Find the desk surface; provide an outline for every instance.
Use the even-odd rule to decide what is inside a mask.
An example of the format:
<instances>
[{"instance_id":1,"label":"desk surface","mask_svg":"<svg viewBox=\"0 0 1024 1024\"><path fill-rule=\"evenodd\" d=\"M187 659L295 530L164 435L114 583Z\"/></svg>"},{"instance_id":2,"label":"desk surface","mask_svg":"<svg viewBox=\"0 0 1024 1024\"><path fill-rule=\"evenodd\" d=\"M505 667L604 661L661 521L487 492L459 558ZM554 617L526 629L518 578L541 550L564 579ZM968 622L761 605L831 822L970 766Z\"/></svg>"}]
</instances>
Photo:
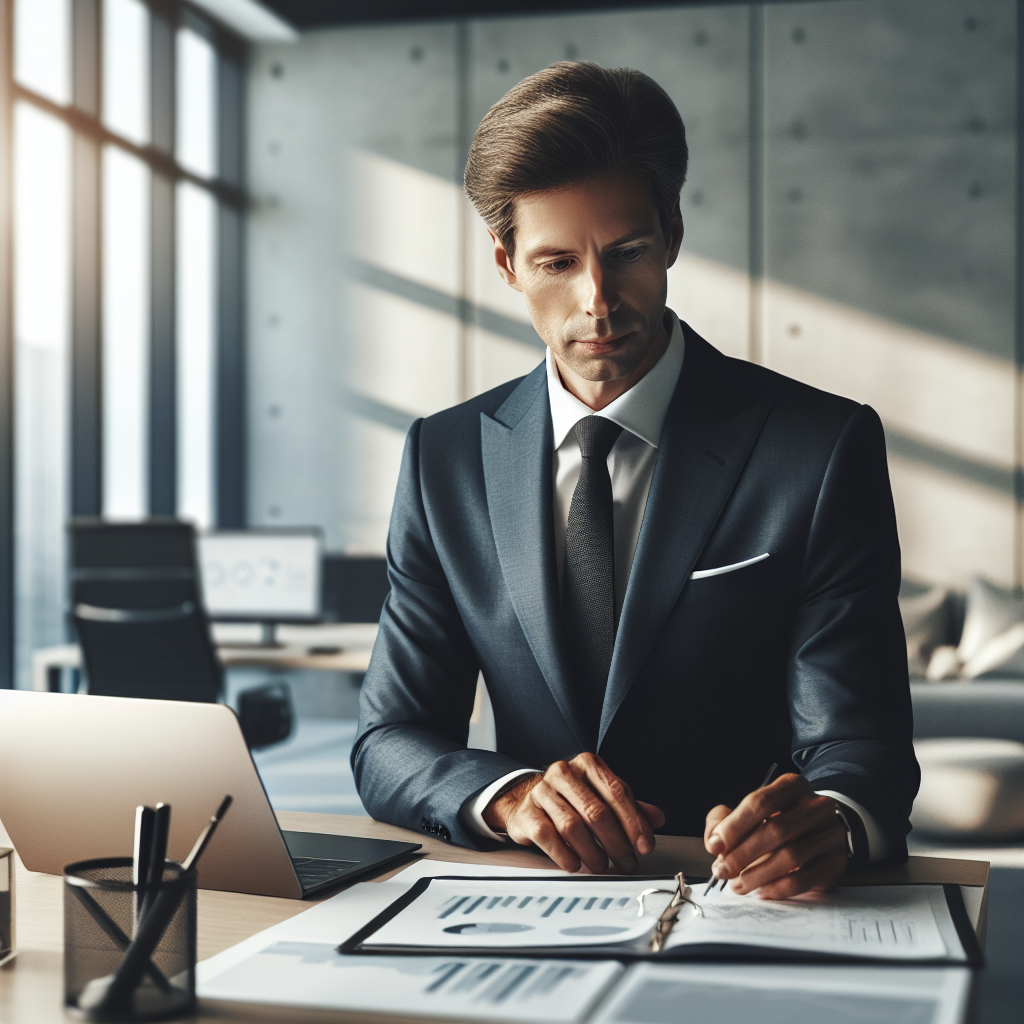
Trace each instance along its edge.
<instances>
[{"instance_id":1,"label":"desk surface","mask_svg":"<svg viewBox=\"0 0 1024 1024\"><path fill-rule=\"evenodd\" d=\"M18 860L16 887L17 933L18 956L0 970L0 1020L5 1024L67 1024L62 1005L63 910L61 877L26 871ZM207 958L268 927L310 908L317 900L302 901L200 890L198 913L198 958ZM488 863L522 867L554 867L541 853L523 848L489 854L453 846L423 835L359 817L283 812L278 815L283 828L420 842L431 860ZM987 885L988 863L923 857L912 857L905 866L881 871L864 868L850 874L848 884L947 883L976 886ZM698 838L658 837L656 851L641 861L643 872L672 874L682 868L687 874L706 877L711 859ZM195 1020L215 1020L223 1024L282 1019L281 1008L265 1009L218 1004L203 1007ZM296 1010L288 1013L287 1020L299 1022L356 1019L358 1015ZM374 1022L393 1024L395 1018L371 1017ZM9 845L6 834L0 826L0 845ZM375 879L381 881L401 869L396 869Z\"/></svg>"},{"instance_id":2,"label":"desk surface","mask_svg":"<svg viewBox=\"0 0 1024 1024\"><path fill-rule=\"evenodd\" d=\"M357 673L366 671L378 628L376 624L348 623L328 623L312 625L280 625L276 631L280 646L272 647L259 646L261 627L257 624L212 623L212 632L219 660L227 668L252 667L283 670L308 670ZM81 650L77 644L64 644L33 651L32 677L34 690L45 691L49 689L48 668L81 668Z\"/></svg>"}]
</instances>

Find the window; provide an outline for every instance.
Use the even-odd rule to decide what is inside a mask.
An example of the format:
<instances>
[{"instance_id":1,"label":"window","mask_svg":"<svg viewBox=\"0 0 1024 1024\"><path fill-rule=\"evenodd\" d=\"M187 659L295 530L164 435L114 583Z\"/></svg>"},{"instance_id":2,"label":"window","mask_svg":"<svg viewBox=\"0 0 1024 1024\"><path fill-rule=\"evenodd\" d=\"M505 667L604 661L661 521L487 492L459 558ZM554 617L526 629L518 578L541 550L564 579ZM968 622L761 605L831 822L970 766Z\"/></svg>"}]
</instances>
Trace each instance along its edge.
<instances>
[{"instance_id":1,"label":"window","mask_svg":"<svg viewBox=\"0 0 1024 1024\"><path fill-rule=\"evenodd\" d=\"M20 682L30 678L31 652L38 647L64 642L65 511L68 507L70 356L70 132L64 123L20 101L14 109L14 360L15 368L14 455L15 501L14 514L17 671Z\"/></svg>"},{"instance_id":2,"label":"window","mask_svg":"<svg viewBox=\"0 0 1024 1024\"><path fill-rule=\"evenodd\" d=\"M246 203L241 181L241 82L245 43L183 2L161 0L15 0L13 7L13 65L5 70L13 131L13 315L9 324L14 364L14 410L0 410L13 434L13 465L0 467L12 484L13 508L0 514L14 562L13 589L0 595L0 685L30 686L32 651L67 640L66 522L75 514L127 518L176 514L204 525L241 526L242 499L240 405L241 248L232 227L222 245L218 228L238 224ZM227 139L217 132L221 122L232 127Z\"/></svg>"}]
</instances>

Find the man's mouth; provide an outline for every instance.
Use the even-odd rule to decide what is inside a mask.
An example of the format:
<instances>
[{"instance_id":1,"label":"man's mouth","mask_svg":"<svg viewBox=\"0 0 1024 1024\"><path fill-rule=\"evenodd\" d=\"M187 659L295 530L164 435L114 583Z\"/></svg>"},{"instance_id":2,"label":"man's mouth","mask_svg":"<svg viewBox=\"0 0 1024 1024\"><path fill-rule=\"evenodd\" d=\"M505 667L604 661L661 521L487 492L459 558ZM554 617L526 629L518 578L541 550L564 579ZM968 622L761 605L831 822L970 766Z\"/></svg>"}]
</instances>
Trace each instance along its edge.
<instances>
[{"instance_id":1,"label":"man's mouth","mask_svg":"<svg viewBox=\"0 0 1024 1024\"><path fill-rule=\"evenodd\" d=\"M625 339L634 333L633 331L628 331L605 338L596 338L592 339L580 338L574 339L574 345L581 346L589 353L594 354L602 354L611 351Z\"/></svg>"}]
</instances>

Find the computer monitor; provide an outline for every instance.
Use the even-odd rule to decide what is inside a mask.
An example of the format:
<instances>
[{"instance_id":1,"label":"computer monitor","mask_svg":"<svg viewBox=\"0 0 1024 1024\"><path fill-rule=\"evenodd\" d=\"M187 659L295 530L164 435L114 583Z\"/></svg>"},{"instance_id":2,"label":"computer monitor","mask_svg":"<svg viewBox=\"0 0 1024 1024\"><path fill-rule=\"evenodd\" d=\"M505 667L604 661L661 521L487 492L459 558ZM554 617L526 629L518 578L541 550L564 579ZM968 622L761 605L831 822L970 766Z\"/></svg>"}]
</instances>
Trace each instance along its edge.
<instances>
[{"instance_id":1,"label":"computer monitor","mask_svg":"<svg viewBox=\"0 0 1024 1024\"><path fill-rule=\"evenodd\" d=\"M264 626L263 643L274 644L274 625L283 622L315 622L321 619L321 572L323 541L321 530L313 528L218 531L199 534L198 553L205 607L210 618L218 621L259 622Z\"/></svg>"}]
</instances>

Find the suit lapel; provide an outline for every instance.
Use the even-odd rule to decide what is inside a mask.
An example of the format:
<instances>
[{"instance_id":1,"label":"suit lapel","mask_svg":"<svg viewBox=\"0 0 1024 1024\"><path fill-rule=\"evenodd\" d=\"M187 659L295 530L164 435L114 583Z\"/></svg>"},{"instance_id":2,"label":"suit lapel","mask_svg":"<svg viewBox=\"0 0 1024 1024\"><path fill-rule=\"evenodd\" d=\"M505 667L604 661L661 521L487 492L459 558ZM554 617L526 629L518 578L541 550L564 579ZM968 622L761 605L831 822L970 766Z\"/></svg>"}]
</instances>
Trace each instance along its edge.
<instances>
[{"instance_id":1,"label":"suit lapel","mask_svg":"<svg viewBox=\"0 0 1024 1024\"><path fill-rule=\"evenodd\" d=\"M521 383L492 417L481 413L482 458L489 513L499 561L514 610L536 660L558 706L583 749L588 746L583 721L577 709L561 632L560 602L554 555L552 475L553 436L547 391L545 367L543 363Z\"/></svg>"},{"instance_id":2,"label":"suit lapel","mask_svg":"<svg viewBox=\"0 0 1024 1024\"><path fill-rule=\"evenodd\" d=\"M658 456L622 610L603 708L598 747L666 620L736 484L771 405L759 403L725 379L728 362L685 324L686 350L683 369L662 430Z\"/></svg>"}]
</instances>

